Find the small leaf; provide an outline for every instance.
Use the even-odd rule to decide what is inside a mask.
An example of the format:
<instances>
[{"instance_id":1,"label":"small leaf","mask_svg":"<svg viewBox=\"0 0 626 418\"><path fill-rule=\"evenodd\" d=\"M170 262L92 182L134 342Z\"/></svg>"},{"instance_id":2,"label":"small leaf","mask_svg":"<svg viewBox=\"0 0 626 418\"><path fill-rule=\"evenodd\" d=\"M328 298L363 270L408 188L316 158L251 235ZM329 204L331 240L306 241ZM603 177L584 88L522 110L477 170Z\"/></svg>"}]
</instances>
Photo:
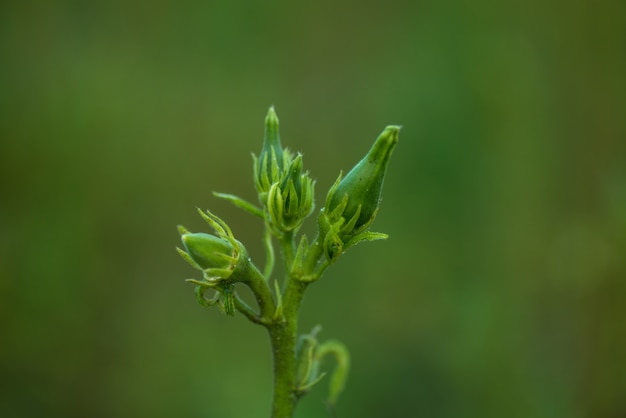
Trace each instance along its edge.
<instances>
[{"instance_id":1,"label":"small leaf","mask_svg":"<svg viewBox=\"0 0 626 418\"><path fill-rule=\"evenodd\" d=\"M300 240L291 268L291 273L294 278L299 279L303 278L304 270L304 264L306 257L305 257L309 249L308 240L306 234L303 234Z\"/></svg>"},{"instance_id":2,"label":"small leaf","mask_svg":"<svg viewBox=\"0 0 626 418\"><path fill-rule=\"evenodd\" d=\"M329 395L328 402L330 405L334 405L345 386L350 365L350 358L349 353L345 345L335 340L330 340L318 346L316 353L316 358L320 363L324 357L330 354L334 356L336 360L336 365L330 379L329 388Z\"/></svg>"},{"instance_id":3,"label":"small leaf","mask_svg":"<svg viewBox=\"0 0 626 418\"><path fill-rule=\"evenodd\" d=\"M213 192L213 195L226 200L238 207L253 215L257 216L264 219L264 214L262 209L234 195L216 192Z\"/></svg>"},{"instance_id":4,"label":"small leaf","mask_svg":"<svg viewBox=\"0 0 626 418\"><path fill-rule=\"evenodd\" d=\"M321 330L321 325L316 325L309 334L301 335L298 339L296 347L296 391L299 397L303 395L324 376L325 373L319 374L319 360L317 356L316 351L318 344L317 335Z\"/></svg>"},{"instance_id":5,"label":"small leaf","mask_svg":"<svg viewBox=\"0 0 626 418\"><path fill-rule=\"evenodd\" d=\"M383 240L388 238L387 234L377 232L365 231L349 239L345 244L344 251L353 246L361 242L368 241L372 241Z\"/></svg>"},{"instance_id":6,"label":"small leaf","mask_svg":"<svg viewBox=\"0 0 626 418\"><path fill-rule=\"evenodd\" d=\"M298 348L296 356L297 365L296 368L296 387L299 392L302 392L304 387L307 386L312 377L311 372L315 349L318 343L315 337L308 334L300 336L298 343Z\"/></svg>"}]
</instances>

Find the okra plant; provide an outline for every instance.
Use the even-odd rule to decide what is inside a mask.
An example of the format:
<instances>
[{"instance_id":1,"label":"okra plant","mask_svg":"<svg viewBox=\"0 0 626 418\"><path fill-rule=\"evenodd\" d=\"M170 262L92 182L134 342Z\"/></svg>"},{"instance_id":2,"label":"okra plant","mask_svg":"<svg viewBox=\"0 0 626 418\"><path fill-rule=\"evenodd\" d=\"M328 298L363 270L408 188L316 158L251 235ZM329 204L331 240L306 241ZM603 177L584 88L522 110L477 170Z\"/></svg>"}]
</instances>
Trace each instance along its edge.
<instances>
[{"instance_id":1,"label":"okra plant","mask_svg":"<svg viewBox=\"0 0 626 418\"><path fill-rule=\"evenodd\" d=\"M298 336L298 313L304 293L308 286L320 279L328 267L337 261L342 254L357 243L388 238L386 234L369 231L378 212L385 173L392 152L398 140L400 126L387 126L375 141L368 153L344 177L341 173L326 195L324 206L317 213L317 235L311 240L304 234L297 234L303 223L314 211L314 181L303 168L303 156L282 147L279 135L279 121L272 106L265 119L265 136L260 154L253 157L254 184L258 193L259 204L253 204L231 194L213 193L262 220L265 226L263 239L266 255L263 268L258 268L248 255L245 246L237 240L231 228L221 219L209 211L198 210L201 217L212 227L213 233L191 232L179 225L183 249L177 248L182 258L202 274L200 278L186 280L195 287L196 300L204 307L216 307L226 315L233 316L238 312L255 324L262 326L268 331L272 348L274 382L272 418L291 418L299 399L326 376L320 365L327 356L335 357L335 368L329 376L328 404L332 409L344 387L349 366L349 354L345 346L336 340L318 341L319 325L308 333ZM279 247L285 275L280 281L274 277L275 243ZM237 292L237 285L248 287L257 302L251 306Z\"/></svg>"}]
</instances>

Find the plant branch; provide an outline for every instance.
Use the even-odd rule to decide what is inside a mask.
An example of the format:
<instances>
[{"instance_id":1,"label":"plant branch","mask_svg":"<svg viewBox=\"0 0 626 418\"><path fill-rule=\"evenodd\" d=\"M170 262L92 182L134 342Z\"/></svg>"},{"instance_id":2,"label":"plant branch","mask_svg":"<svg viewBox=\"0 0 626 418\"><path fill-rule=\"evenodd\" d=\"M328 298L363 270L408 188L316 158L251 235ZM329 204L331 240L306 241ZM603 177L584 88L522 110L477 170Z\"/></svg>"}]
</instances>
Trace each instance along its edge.
<instances>
[{"instance_id":1,"label":"plant branch","mask_svg":"<svg viewBox=\"0 0 626 418\"><path fill-rule=\"evenodd\" d=\"M258 304L260 312L260 316L264 322L269 321L275 311L276 307L269 285L263 276L253 263L249 263L248 279L242 283L248 286L254 295Z\"/></svg>"},{"instance_id":2,"label":"plant branch","mask_svg":"<svg viewBox=\"0 0 626 418\"><path fill-rule=\"evenodd\" d=\"M297 335L297 324L299 309L307 284L288 278L283 296L284 316L267 327L270 337L272 348L274 367L274 389L272 409L272 418L291 418L295 409L297 399L295 376L296 372L296 365L295 350Z\"/></svg>"},{"instance_id":3,"label":"plant branch","mask_svg":"<svg viewBox=\"0 0 626 418\"><path fill-rule=\"evenodd\" d=\"M262 317L258 315L259 314L252 309L247 303L240 298L238 294L235 294L235 301L234 299L236 309L249 319L252 322L261 325L266 325L267 323Z\"/></svg>"}]
</instances>

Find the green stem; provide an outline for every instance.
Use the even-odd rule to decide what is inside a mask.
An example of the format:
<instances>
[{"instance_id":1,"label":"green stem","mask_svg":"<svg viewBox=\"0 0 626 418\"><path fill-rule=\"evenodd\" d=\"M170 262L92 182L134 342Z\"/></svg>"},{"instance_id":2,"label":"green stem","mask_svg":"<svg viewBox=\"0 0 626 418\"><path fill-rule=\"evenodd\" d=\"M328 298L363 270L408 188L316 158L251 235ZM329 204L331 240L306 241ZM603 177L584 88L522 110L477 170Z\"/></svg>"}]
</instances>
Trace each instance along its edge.
<instances>
[{"instance_id":1,"label":"green stem","mask_svg":"<svg viewBox=\"0 0 626 418\"><path fill-rule=\"evenodd\" d=\"M261 273L253 264L250 263L248 273L248 280L242 283L250 288L256 299L260 310L260 319L264 322L268 322L273 315L276 308L271 292L270 287Z\"/></svg>"},{"instance_id":2,"label":"green stem","mask_svg":"<svg viewBox=\"0 0 626 418\"><path fill-rule=\"evenodd\" d=\"M238 296L240 295L235 294L234 305L235 303L235 308L245 316L252 322L258 324L263 325L267 322L244 301Z\"/></svg>"},{"instance_id":3,"label":"green stem","mask_svg":"<svg viewBox=\"0 0 626 418\"><path fill-rule=\"evenodd\" d=\"M290 278L287 282L283 297L284 315L271 324L267 326L270 337L273 355L274 368L274 391L272 409L272 418L292 418L297 400L295 384L296 362L295 349L297 336L298 314L303 295L307 284Z\"/></svg>"},{"instance_id":4,"label":"green stem","mask_svg":"<svg viewBox=\"0 0 626 418\"><path fill-rule=\"evenodd\" d=\"M280 239L281 248L285 269L286 274L289 275L291 270L294 258L295 248L295 244L294 235L293 231L285 232Z\"/></svg>"}]
</instances>

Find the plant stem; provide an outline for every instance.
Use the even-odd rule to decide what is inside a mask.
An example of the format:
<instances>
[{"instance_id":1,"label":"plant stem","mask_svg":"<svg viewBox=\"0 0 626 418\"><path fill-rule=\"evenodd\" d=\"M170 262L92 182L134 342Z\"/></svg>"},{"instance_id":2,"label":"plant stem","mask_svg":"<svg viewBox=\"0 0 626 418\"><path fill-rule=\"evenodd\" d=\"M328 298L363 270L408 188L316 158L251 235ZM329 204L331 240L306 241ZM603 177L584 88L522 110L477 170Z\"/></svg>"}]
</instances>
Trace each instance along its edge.
<instances>
[{"instance_id":1,"label":"plant stem","mask_svg":"<svg viewBox=\"0 0 626 418\"><path fill-rule=\"evenodd\" d=\"M295 383L296 361L295 350L297 335L297 322L298 314L303 295L307 285L302 282L289 278L287 282L283 297L284 315L276 320L267 327L270 337L273 355L274 389L272 409L272 418L292 418L296 406L297 398L295 391Z\"/></svg>"},{"instance_id":2,"label":"plant stem","mask_svg":"<svg viewBox=\"0 0 626 418\"><path fill-rule=\"evenodd\" d=\"M294 258L294 252L295 248L294 235L293 230L288 232L284 232L283 236L279 238L286 273L289 275Z\"/></svg>"},{"instance_id":3,"label":"plant stem","mask_svg":"<svg viewBox=\"0 0 626 418\"><path fill-rule=\"evenodd\" d=\"M244 283L248 286L255 296L256 299L259 306L260 316L264 321L269 321L271 317L274 313L276 308L270 289L265 279L258 269L253 265L251 264L248 271L249 279ZM245 315L247 313L242 311Z\"/></svg>"}]
</instances>

